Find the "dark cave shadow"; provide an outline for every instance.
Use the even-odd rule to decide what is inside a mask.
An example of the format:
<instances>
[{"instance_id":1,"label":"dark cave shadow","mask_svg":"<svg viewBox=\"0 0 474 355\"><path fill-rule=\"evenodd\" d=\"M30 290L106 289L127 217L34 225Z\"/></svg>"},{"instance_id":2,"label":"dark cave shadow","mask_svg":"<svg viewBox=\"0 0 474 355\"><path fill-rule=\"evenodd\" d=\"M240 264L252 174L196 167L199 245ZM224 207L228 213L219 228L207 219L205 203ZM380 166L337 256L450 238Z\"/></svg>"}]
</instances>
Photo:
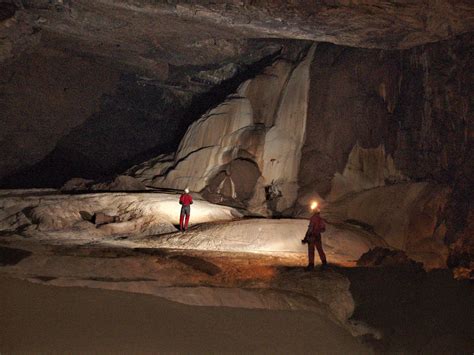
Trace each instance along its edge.
<instances>
[{"instance_id":1,"label":"dark cave shadow","mask_svg":"<svg viewBox=\"0 0 474 355\"><path fill-rule=\"evenodd\" d=\"M155 85L141 86L136 83L140 80L135 74L123 73L117 92L113 96L105 95L101 98L101 109L60 139L53 151L36 164L21 169L1 179L0 188L34 188L45 187L58 188L71 178L77 177L95 180L121 173L133 166L162 154L167 154L175 151L190 124L198 119L210 109L225 101L226 97L235 92L241 83L258 75L281 54L281 50L268 55L249 65L243 65L236 75L210 88L205 92L193 96L189 104L165 106L166 95L173 95L172 91ZM155 142L155 146L148 146L151 142Z\"/></svg>"},{"instance_id":2,"label":"dark cave shadow","mask_svg":"<svg viewBox=\"0 0 474 355\"><path fill-rule=\"evenodd\" d=\"M6 247L0 246L0 266L4 266L15 265L21 261L22 260L32 255L33 253L27 250Z\"/></svg>"},{"instance_id":3,"label":"dark cave shadow","mask_svg":"<svg viewBox=\"0 0 474 355\"><path fill-rule=\"evenodd\" d=\"M46 187L57 188L61 186L69 179L75 177L80 177L90 179L96 179L104 175L104 168L80 152L74 149L69 149L62 147L57 147L51 152L45 158L36 164L20 169L19 171L5 177L0 180L0 188L27 188Z\"/></svg>"},{"instance_id":4,"label":"dark cave shadow","mask_svg":"<svg viewBox=\"0 0 474 355\"><path fill-rule=\"evenodd\" d=\"M94 223L93 221L94 217L93 214L90 213L86 211L82 211L83 210L79 211L79 215L80 214L82 219L85 221L92 223Z\"/></svg>"},{"instance_id":5,"label":"dark cave shadow","mask_svg":"<svg viewBox=\"0 0 474 355\"><path fill-rule=\"evenodd\" d=\"M362 321L378 329L382 330L384 337L378 345L378 351L385 352L420 353L469 353L474 347L474 285L468 281L458 281L454 279L450 270L435 270L428 272L407 267L346 267L332 266L333 270L347 277L350 281L350 291L354 299L356 306L352 319Z\"/></svg>"}]
</instances>

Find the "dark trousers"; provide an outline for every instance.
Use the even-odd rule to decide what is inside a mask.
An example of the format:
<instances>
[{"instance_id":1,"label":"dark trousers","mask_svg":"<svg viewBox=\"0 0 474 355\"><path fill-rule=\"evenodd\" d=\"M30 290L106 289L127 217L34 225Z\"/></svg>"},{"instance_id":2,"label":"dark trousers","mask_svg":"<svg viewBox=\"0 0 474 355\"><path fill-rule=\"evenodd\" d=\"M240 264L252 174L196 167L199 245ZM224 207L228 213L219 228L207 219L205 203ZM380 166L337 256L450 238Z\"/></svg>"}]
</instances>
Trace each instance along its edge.
<instances>
[{"instance_id":1,"label":"dark trousers","mask_svg":"<svg viewBox=\"0 0 474 355\"><path fill-rule=\"evenodd\" d=\"M326 256L323 250L321 238L321 234L318 234L314 236L310 236L308 239L308 264L314 266L315 251L315 247L317 250L320 258L323 265L327 264L326 257Z\"/></svg>"},{"instance_id":2,"label":"dark trousers","mask_svg":"<svg viewBox=\"0 0 474 355\"><path fill-rule=\"evenodd\" d=\"M188 205L183 205L181 209L180 218L180 230L185 230L189 227L188 226L190 215L190 206ZM184 217L186 217L185 219L184 221Z\"/></svg>"}]
</instances>

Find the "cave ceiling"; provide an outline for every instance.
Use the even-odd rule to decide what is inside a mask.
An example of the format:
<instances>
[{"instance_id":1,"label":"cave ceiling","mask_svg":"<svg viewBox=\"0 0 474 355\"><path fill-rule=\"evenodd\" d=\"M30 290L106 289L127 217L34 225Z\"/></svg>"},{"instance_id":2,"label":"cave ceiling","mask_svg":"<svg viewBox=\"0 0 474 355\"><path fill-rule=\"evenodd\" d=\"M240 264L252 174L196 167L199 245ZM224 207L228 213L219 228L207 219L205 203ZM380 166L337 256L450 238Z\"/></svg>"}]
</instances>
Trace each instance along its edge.
<instances>
[{"instance_id":1,"label":"cave ceiling","mask_svg":"<svg viewBox=\"0 0 474 355\"><path fill-rule=\"evenodd\" d=\"M356 0L284 1L280 0L214 1L80 0L0 0L0 60L8 60L40 43L122 64L139 70L158 79L166 79L172 66L194 65L199 66L228 61L256 47L249 46L249 39L265 40L271 38L311 40L365 48L402 49L450 38L474 30L474 3L470 0L406 0L394 1Z\"/></svg>"},{"instance_id":2,"label":"cave ceiling","mask_svg":"<svg viewBox=\"0 0 474 355\"><path fill-rule=\"evenodd\" d=\"M474 31L474 2L470 0L290 0L196 1L120 0L0 0L0 116L2 129L0 133L0 178L12 175L13 186L19 186L16 175L20 168L31 166L23 175L38 180L38 164L44 164L46 186L62 167L76 164L78 168L57 179L58 186L71 176L93 176L120 171L160 154L174 151L188 126L208 110L218 105L244 81L259 73L277 58L297 63L314 41L360 48L387 50L403 50L426 44L467 36ZM85 167L97 166L93 172L84 171Z\"/></svg>"}]
</instances>

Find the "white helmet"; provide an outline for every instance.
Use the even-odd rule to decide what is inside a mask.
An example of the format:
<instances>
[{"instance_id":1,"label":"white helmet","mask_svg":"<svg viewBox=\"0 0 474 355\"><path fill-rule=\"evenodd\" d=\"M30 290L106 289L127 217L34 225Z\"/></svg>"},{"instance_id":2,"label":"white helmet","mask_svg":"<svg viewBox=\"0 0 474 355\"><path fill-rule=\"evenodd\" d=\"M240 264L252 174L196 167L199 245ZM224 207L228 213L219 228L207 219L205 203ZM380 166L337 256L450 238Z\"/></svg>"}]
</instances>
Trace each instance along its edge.
<instances>
[{"instance_id":1,"label":"white helmet","mask_svg":"<svg viewBox=\"0 0 474 355\"><path fill-rule=\"evenodd\" d=\"M190 191L189 188L185 188L184 191L187 195Z\"/></svg>"}]
</instances>

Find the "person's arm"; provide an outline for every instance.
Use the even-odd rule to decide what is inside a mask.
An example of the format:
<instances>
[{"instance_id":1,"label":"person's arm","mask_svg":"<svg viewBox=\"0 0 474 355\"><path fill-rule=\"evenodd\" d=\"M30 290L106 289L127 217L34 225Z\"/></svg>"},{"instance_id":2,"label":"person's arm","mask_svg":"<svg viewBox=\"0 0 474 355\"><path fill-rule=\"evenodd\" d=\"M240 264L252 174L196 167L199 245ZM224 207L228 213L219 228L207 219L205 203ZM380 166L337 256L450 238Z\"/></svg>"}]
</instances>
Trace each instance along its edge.
<instances>
[{"instance_id":1,"label":"person's arm","mask_svg":"<svg viewBox=\"0 0 474 355\"><path fill-rule=\"evenodd\" d=\"M308 242L308 239L311 235L312 227L313 227L311 223L310 223L307 230L304 238L301 242L304 244Z\"/></svg>"},{"instance_id":2,"label":"person's arm","mask_svg":"<svg viewBox=\"0 0 474 355\"><path fill-rule=\"evenodd\" d=\"M326 225L325 222L321 217L320 224L320 230L321 234L323 231L324 233L326 229Z\"/></svg>"},{"instance_id":3,"label":"person's arm","mask_svg":"<svg viewBox=\"0 0 474 355\"><path fill-rule=\"evenodd\" d=\"M179 204L182 205L183 203L182 198L183 200L183 196L181 195L179 199Z\"/></svg>"}]
</instances>

